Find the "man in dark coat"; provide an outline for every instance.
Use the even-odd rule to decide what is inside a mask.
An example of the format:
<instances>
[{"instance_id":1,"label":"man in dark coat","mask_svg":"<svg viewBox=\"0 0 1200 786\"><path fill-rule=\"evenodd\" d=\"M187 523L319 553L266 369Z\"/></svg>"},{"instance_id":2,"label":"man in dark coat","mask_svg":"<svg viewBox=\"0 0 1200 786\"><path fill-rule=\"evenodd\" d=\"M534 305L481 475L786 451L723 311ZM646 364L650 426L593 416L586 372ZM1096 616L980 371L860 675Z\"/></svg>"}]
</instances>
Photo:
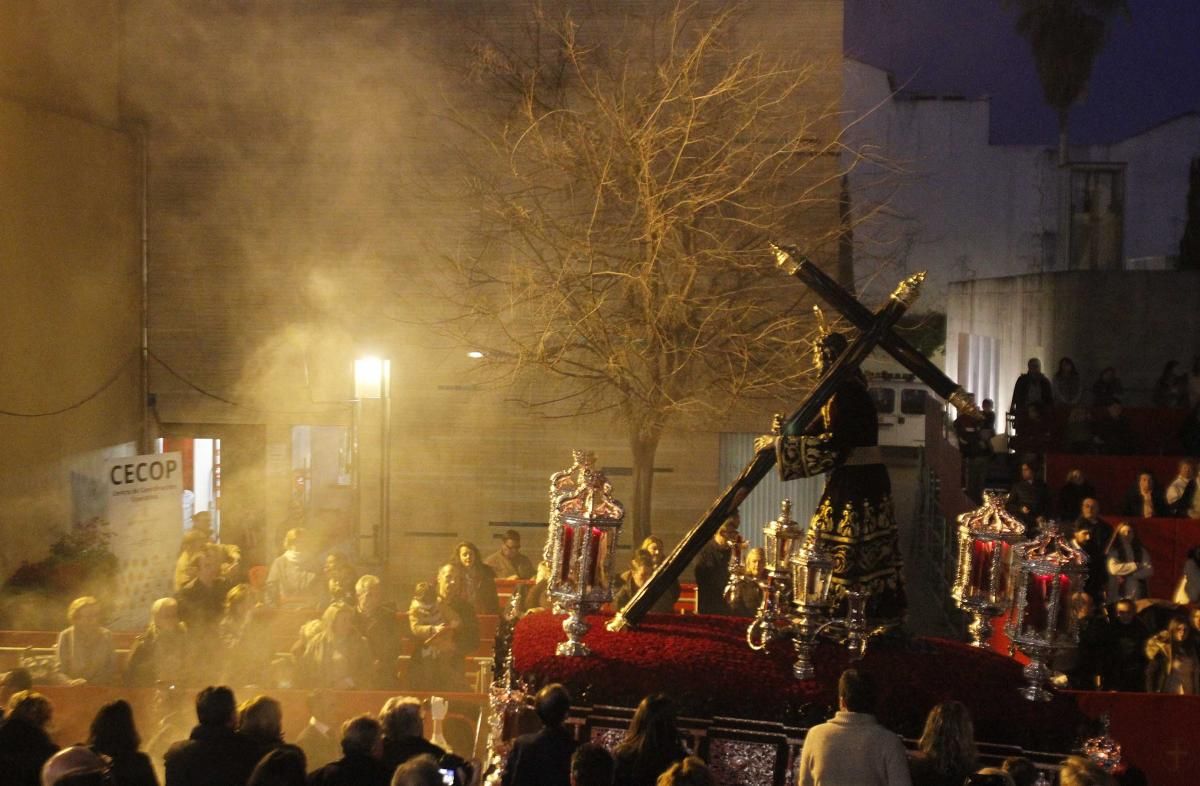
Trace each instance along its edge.
<instances>
[{"instance_id":1,"label":"man in dark coat","mask_svg":"<svg viewBox=\"0 0 1200 786\"><path fill-rule=\"evenodd\" d=\"M1030 358L1027 363L1027 371L1019 376L1015 384L1010 404L1010 411L1019 415L1025 412L1030 404L1038 405L1043 411L1048 411L1053 405L1053 395L1052 386L1048 378L1042 372L1039 358Z\"/></svg>"},{"instance_id":2,"label":"man in dark coat","mask_svg":"<svg viewBox=\"0 0 1200 786\"><path fill-rule=\"evenodd\" d=\"M437 745L425 739L422 706L419 699L409 696L397 696L388 699L379 713L379 717L383 731L382 760L387 770L391 772L408 761L422 755L432 756L441 767L461 772L465 775L468 764L464 759L447 752ZM461 782L470 782L470 777L462 777Z\"/></svg>"},{"instance_id":3,"label":"man in dark coat","mask_svg":"<svg viewBox=\"0 0 1200 786\"><path fill-rule=\"evenodd\" d=\"M208 686L196 696L196 712L198 723L193 729L188 740L177 742L169 748L164 757L166 786L243 786L257 763L257 748L250 739L238 734L234 730L236 719L236 701L233 691L225 686Z\"/></svg>"},{"instance_id":4,"label":"man in dark coat","mask_svg":"<svg viewBox=\"0 0 1200 786\"><path fill-rule=\"evenodd\" d=\"M732 613L724 598L724 592L730 576L730 562L735 544L741 541L739 530L740 519L735 512L721 527L710 542L704 546L696 557L694 570L697 587L698 614L728 615Z\"/></svg>"},{"instance_id":5,"label":"man in dark coat","mask_svg":"<svg viewBox=\"0 0 1200 786\"><path fill-rule=\"evenodd\" d=\"M1083 591L1091 597L1097 609L1103 606L1108 579L1105 554L1105 550L1112 537L1112 527L1099 516L1099 504L1096 499L1088 497L1081 504L1082 515L1074 523L1073 539L1088 558L1088 568L1084 583Z\"/></svg>"},{"instance_id":6,"label":"man in dark coat","mask_svg":"<svg viewBox=\"0 0 1200 786\"><path fill-rule=\"evenodd\" d=\"M343 726L341 745L344 757L309 774L307 781L308 786L388 786L392 773L387 770L381 760L382 750L382 734L380 722L369 715L361 715L346 722Z\"/></svg>"},{"instance_id":7,"label":"man in dark coat","mask_svg":"<svg viewBox=\"0 0 1200 786\"><path fill-rule=\"evenodd\" d=\"M561 684L551 684L541 689L535 699L535 710L544 727L541 731L516 738L508 758L501 786L570 786L571 758L577 744L564 724L570 709L571 696Z\"/></svg>"},{"instance_id":8,"label":"man in dark coat","mask_svg":"<svg viewBox=\"0 0 1200 786\"><path fill-rule=\"evenodd\" d=\"M307 704L310 714L309 722L296 738L295 743L304 751L309 770L314 770L338 759L341 753L339 741L333 728L335 721L333 700L329 693L323 690L314 690L307 697Z\"/></svg>"},{"instance_id":9,"label":"man in dark coat","mask_svg":"<svg viewBox=\"0 0 1200 786\"><path fill-rule=\"evenodd\" d=\"M1144 692L1146 665L1145 644L1150 635L1149 631L1137 616L1134 602L1129 599L1121 599L1115 605L1115 619L1109 623L1107 656L1102 677L1102 689L1133 692Z\"/></svg>"}]
</instances>

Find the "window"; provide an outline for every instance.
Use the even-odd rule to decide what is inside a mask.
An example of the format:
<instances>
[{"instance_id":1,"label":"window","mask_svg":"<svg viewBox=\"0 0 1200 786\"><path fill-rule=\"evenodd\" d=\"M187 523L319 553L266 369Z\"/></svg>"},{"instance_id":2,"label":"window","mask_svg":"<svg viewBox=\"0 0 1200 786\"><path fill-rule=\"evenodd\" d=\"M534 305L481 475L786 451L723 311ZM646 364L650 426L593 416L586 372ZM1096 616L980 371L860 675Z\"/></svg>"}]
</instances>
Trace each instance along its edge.
<instances>
[{"instance_id":1,"label":"window","mask_svg":"<svg viewBox=\"0 0 1200 786\"><path fill-rule=\"evenodd\" d=\"M895 390L887 388L871 388L869 392L875 404L877 412L887 414L895 412Z\"/></svg>"},{"instance_id":2,"label":"window","mask_svg":"<svg viewBox=\"0 0 1200 786\"><path fill-rule=\"evenodd\" d=\"M906 388L901 393L900 412L905 415L924 415L927 395L926 390L919 388Z\"/></svg>"}]
</instances>

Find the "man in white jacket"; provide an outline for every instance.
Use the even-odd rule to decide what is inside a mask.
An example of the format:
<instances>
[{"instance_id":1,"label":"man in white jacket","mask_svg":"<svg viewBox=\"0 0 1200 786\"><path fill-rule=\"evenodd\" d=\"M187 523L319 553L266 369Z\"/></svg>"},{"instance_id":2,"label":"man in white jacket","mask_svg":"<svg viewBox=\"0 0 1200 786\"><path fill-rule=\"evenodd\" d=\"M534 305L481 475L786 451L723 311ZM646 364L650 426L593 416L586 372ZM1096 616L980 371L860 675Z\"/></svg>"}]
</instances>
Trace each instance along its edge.
<instances>
[{"instance_id":1,"label":"man in white jacket","mask_svg":"<svg viewBox=\"0 0 1200 786\"><path fill-rule=\"evenodd\" d=\"M852 668L842 673L838 684L839 710L831 720L810 729L803 744L796 781L799 786L911 786L906 753L900 737L880 725L872 713L875 703L875 689L868 676Z\"/></svg>"}]
</instances>

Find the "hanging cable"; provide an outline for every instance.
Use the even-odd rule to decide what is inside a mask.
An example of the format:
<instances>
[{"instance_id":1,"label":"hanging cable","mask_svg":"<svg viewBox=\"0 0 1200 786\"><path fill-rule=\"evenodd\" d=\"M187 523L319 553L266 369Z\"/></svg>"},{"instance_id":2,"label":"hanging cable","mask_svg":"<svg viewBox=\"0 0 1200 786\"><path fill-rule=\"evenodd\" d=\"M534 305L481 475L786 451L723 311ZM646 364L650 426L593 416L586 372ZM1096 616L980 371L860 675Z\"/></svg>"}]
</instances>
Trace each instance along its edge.
<instances>
[{"instance_id":1,"label":"hanging cable","mask_svg":"<svg viewBox=\"0 0 1200 786\"><path fill-rule=\"evenodd\" d=\"M269 410L236 401L217 394L200 386L181 374L164 361L151 350L148 355L165 370L181 382L204 396L228 405L265 414L298 415L327 414L330 410ZM335 404L335 406L350 407L349 402Z\"/></svg>"},{"instance_id":2,"label":"hanging cable","mask_svg":"<svg viewBox=\"0 0 1200 786\"><path fill-rule=\"evenodd\" d=\"M119 379L131 362L138 358L139 352L134 353L120 365L108 379L98 388L77 402L52 411L38 412L24 412L5 410L0 410L0 415L21 418L38 418L54 416L79 408L83 406L101 394L114 384Z\"/></svg>"}]
</instances>

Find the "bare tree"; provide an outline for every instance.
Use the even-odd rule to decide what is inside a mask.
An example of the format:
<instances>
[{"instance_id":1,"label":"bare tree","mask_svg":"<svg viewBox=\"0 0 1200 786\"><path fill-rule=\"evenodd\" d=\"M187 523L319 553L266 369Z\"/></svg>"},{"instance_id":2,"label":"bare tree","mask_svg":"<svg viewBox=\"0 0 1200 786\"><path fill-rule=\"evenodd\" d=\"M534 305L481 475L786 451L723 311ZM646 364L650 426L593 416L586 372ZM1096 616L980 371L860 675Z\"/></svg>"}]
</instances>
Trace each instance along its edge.
<instances>
[{"instance_id":1,"label":"bare tree","mask_svg":"<svg viewBox=\"0 0 1200 786\"><path fill-rule=\"evenodd\" d=\"M796 400L811 383L808 335L813 327L805 292L771 269L767 238L785 237L828 266L837 269L838 241L847 230L841 185L844 169L837 107L841 62L803 62L738 40L743 10L681 3L662 12L631 16L632 3L583 21L535 8L523 45L502 45L494 38L477 52L476 73L501 116L486 112L462 121L484 141L485 156L469 160L473 196L481 218L477 246L454 256L448 292L458 315L449 329L463 342L484 352L486 369L519 391L522 401L556 417L609 411L627 432L633 456L634 494L631 507L635 542L649 532L654 456L667 426L723 417L734 410Z\"/></svg>"}]
</instances>

